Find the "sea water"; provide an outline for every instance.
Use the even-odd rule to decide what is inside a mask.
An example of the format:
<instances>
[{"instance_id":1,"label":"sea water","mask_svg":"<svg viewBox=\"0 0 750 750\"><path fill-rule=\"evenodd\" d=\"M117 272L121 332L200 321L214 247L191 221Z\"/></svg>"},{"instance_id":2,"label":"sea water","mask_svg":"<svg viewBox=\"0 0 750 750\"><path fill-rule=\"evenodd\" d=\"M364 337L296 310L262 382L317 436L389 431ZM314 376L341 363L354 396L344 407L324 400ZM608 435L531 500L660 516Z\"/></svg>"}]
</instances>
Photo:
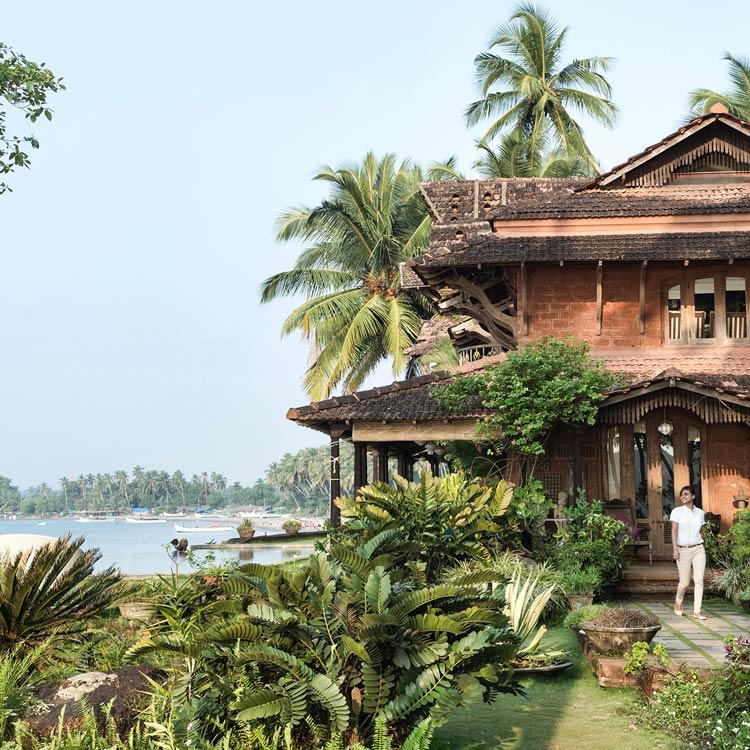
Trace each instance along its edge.
<instances>
[{"instance_id":1,"label":"sea water","mask_svg":"<svg viewBox=\"0 0 750 750\"><path fill-rule=\"evenodd\" d=\"M70 534L72 538L85 537L84 549L98 548L103 555L95 567L100 571L114 564L125 574L171 573L175 568L176 559L171 553L170 539L186 537L191 545L222 541L237 534L230 532L210 532L188 533L175 531L175 520L168 520L164 523L142 524L128 524L122 520L87 523L82 523L74 519L0 520L0 534L32 534L59 537ZM294 559L311 554L312 546L300 545L289 546L265 544L253 545L241 550L215 551L216 562L239 557L244 562L275 563ZM278 530L256 526L256 536L279 534ZM189 564L183 557L179 567L180 573L192 570ZM177 519L177 524L188 525L194 522L190 519ZM198 557L207 554L198 551Z\"/></svg>"}]
</instances>

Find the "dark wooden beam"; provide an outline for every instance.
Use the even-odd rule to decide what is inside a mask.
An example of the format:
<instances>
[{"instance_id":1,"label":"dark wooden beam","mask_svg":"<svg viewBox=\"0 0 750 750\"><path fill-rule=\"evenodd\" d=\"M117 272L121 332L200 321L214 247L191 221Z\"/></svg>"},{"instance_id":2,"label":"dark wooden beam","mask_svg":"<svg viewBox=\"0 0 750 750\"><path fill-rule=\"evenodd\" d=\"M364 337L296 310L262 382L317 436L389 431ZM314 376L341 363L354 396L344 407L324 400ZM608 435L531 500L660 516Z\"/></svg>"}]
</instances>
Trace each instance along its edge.
<instances>
[{"instance_id":1,"label":"dark wooden beam","mask_svg":"<svg viewBox=\"0 0 750 750\"><path fill-rule=\"evenodd\" d=\"M519 296L521 317L520 324L520 335L525 336L528 334L527 298L527 273L525 263L520 263Z\"/></svg>"},{"instance_id":2,"label":"dark wooden beam","mask_svg":"<svg viewBox=\"0 0 750 750\"><path fill-rule=\"evenodd\" d=\"M600 259L597 263L596 297L596 335L601 335L602 331L603 303L602 273L603 269L603 264Z\"/></svg>"},{"instance_id":3,"label":"dark wooden beam","mask_svg":"<svg viewBox=\"0 0 750 750\"><path fill-rule=\"evenodd\" d=\"M402 477L408 479L409 461L409 456L406 450L401 450L398 454L398 462L397 473Z\"/></svg>"},{"instance_id":4,"label":"dark wooden beam","mask_svg":"<svg viewBox=\"0 0 750 750\"><path fill-rule=\"evenodd\" d=\"M377 447L377 456L375 476L375 481L386 483L389 481L388 463L389 445L380 443Z\"/></svg>"},{"instance_id":5,"label":"dark wooden beam","mask_svg":"<svg viewBox=\"0 0 750 750\"><path fill-rule=\"evenodd\" d=\"M639 299L639 330L641 335L645 335L645 322L646 300L646 291L645 286L646 276L646 272L648 261L644 260L641 265L640 274Z\"/></svg>"},{"instance_id":6,"label":"dark wooden beam","mask_svg":"<svg viewBox=\"0 0 750 750\"><path fill-rule=\"evenodd\" d=\"M581 427L575 426L573 433L573 502L577 497L579 489L585 489L583 486L583 470L581 452Z\"/></svg>"},{"instance_id":7,"label":"dark wooden beam","mask_svg":"<svg viewBox=\"0 0 750 750\"><path fill-rule=\"evenodd\" d=\"M362 487L367 485L368 481L367 470L367 444L363 442L354 442L354 488L355 492Z\"/></svg>"}]
</instances>

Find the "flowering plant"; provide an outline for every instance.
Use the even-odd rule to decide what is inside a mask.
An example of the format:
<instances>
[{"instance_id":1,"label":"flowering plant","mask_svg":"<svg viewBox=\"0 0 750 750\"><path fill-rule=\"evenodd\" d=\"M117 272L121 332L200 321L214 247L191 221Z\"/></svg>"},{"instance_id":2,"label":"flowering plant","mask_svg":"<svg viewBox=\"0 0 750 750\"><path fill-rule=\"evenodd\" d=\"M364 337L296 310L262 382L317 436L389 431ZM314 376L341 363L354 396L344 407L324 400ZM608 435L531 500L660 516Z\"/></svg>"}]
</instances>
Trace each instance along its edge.
<instances>
[{"instance_id":1,"label":"flowering plant","mask_svg":"<svg viewBox=\"0 0 750 750\"><path fill-rule=\"evenodd\" d=\"M726 653L726 658L731 664L735 665L740 664L745 665L750 664L750 638L742 636L735 637L729 635L724 642L724 646Z\"/></svg>"}]
</instances>

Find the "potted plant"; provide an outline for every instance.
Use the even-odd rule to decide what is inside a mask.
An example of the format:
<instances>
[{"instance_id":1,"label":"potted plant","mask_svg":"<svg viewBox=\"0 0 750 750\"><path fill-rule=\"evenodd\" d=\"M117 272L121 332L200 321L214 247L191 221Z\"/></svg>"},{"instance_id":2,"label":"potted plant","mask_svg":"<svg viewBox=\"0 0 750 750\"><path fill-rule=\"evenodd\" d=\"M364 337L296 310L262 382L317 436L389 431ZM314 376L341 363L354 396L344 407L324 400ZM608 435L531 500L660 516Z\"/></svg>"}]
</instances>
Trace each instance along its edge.
<instances>
[{"instance_id":1,"label":"potted plant","mask_svg":"<svg viewBox=\"0 0 750 750\"><path fill-rule=\"evenodd\" d=\"M123 596L117 603L121 616L131 621L148 622L154 619L158 611L156 601L161 585L160 579L149 579L144 581L135 582L128 588Z\"/></svg>"},{"instance_id":2,"label":"potted plant","mask_svg":"<svg viewBox=\"0 0 750 750\"><path fill-rule=\"evenodd\" d=\"M302 527L302 523L296 519L289 519L282 524L282 528L284 532L288 535L295 535L299 533Z\"/></svg>"},{"instance_id":3,"label":"potted plant","mask_svg":"<svg viewBox=\"0 0 750 750\"><path fill-rule=\"evenodd\" d=\"M589 567L587 568L570 568L561 570L558 574L558 584L566 594L571 610L579 607L592 605L594 594L601 584L601 576L597 568Z\"/></svg>"},{"instance_id":4,"label":"potted plant","mask_svg":"<svg viewBox=\"0 0 750 750\"><path fill-rule=\"evenodd\" d=\"M602 654L622 655L632 647L638 640L649 644L661 627L660 621L638 609L620 608L613 608L606 611L596 617L592 620L581 623L581 628L596 651Z\"/></svg>"},{"instance_id":5,"label":"potted plant","mask_svg":"<svg viewBox=\"0 0 750 750\"><path fill-rule=\"evenodd\" d=\"M253 538L255 532L255 528L252 522L249 518L245 518L237 527L237 531L240 538L244 540Z\"/></svg>"}]
</instances>

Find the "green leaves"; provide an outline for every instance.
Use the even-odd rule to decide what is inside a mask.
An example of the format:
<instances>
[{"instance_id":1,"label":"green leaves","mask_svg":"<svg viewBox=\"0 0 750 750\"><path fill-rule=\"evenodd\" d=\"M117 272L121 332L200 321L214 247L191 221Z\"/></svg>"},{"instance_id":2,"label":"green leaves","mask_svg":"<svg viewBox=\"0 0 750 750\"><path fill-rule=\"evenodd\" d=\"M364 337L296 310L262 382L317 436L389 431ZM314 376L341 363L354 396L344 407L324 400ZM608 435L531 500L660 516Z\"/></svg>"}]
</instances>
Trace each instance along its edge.
<instances>
[{"instance_id":1,"label":"green leaves","mask_svg":"<svg viewBox=\"0 0 750 750\"><path fill-rule=\"evenodd\" d=\"M94 573L94 566L101 556L98 550L82 552L83 538L72 541L67 536L30 553L19 553L15 558L0 565L0 642L6 647L21 640L40 641L53 634L64 635L79 632L85 628L87 619L98 615L111 605L121 591L119 574L112 567L100 573Z\"/></svg>"},{"instance_id":2,"label":"green leaves","mask_svg":"<svg viewBox=\"0 0 750 750\"><path fill-rule=\"evenodd\" d=\"M44 64L38 64L27 59L24 55L15 52L4 43L0 43L0 97L6 106L0 107L0 174L7 174L19 167L30 167L30 160L25 148L39 149L39 142L34 135L19 136L7 132L7 109L11 107L20 111L29 122L34 123L42 116L50 122L54 113L47 105L47 98L49 94L65 89L61 78L57 78ZM11 190L10 186L4 182L0 182L0 193Z\"/></svg>"},{"instance_id":3,"label":"green leaves","mask_svg":"<svg viewBox=\"0 0 750 750\"><path fill-rule=\"evenodd\" d=\"M609 389L616 385L617 378L603 367L603 363L590 359L588 344L570 339L564 340L548 337L509 354L505 361L470 377L460 378L433 391L436 400L447 408L457 408L466 400L478 400L481 405L493 413L480 424L479 435L497 443L500 451L511 447L526 455L543 455L548 434L558 425L594 424L600 403Z\"/></svg>"},{"instance_id":4,"label":"green leaves","mask_svg":"<svg viewBox=\"0 0 750 750\"><path fill-rule=\"evenodd\" d=\"M339 384L350 390L357 388L380 360L391 359L395 376L403 374L408 360L402 351L417 338L423 318L431 316L426 305L407 290L401 290L400 263L421 253L427 247L431 221L418 187L423 172L408 161L398 162L392 153L379 159L370 151L361 164L322 169L315 179L328 183L331 193L316 207L297 206L284 211L277 223L278 241L300 240L307 245L291 270L274 274L261 284L261 301L267 302L282 296L302 294L309 299L293 310L283 325L282 333L300 332L315 352L315 359L305 375L305 386L313 399L327 398Z\"/></svg>"},{"instance_id":5,"label":"green leaves","mask_svg":"<svg viewBox=\"0 0 750 750\"><path fill-rule=\"evenodd\" d=\"M494 177L563 176L556 172L566 172L565 176L595 173L596 163L586 143L580 126L570 114L570 110L578 111L611 128L618 110L611 100L611 88L604 75L612 62L611 58L599 56L576 60L565 66L560 65L567 29L561 29L551 15L526 2L517 7L508 23L500 28L489 46L500 54L490 51L479 54L475 59L476 75L482 97L466 107L466 121L470 126L487 119L493 119L478 145L486 154L478 164L483 173ZM499 151L493 152L490 142L502 135Z\"/></svg>"},{"instance_id":6,"label":"green leaves","mask_svg":"<svg viewBox=\"0 0 750 750\"><path fill-rule=\"evenodd\" d=\"M350 521L335 532L334 554L346 565L360 575L374 555L385 556L394 563L396 571L391 576L392 583L407 575L414 576L417 569L424 569L427 582L437 581L444 569L464 561L490 558L500 526L512 499L512 486L502 481L493 487L470 481L461 473L435 479L425 473L417 484L397 476L396 487L378 483L362 488L356 497L339 499L342 516Z\"/></svg>"}]
</instances>

